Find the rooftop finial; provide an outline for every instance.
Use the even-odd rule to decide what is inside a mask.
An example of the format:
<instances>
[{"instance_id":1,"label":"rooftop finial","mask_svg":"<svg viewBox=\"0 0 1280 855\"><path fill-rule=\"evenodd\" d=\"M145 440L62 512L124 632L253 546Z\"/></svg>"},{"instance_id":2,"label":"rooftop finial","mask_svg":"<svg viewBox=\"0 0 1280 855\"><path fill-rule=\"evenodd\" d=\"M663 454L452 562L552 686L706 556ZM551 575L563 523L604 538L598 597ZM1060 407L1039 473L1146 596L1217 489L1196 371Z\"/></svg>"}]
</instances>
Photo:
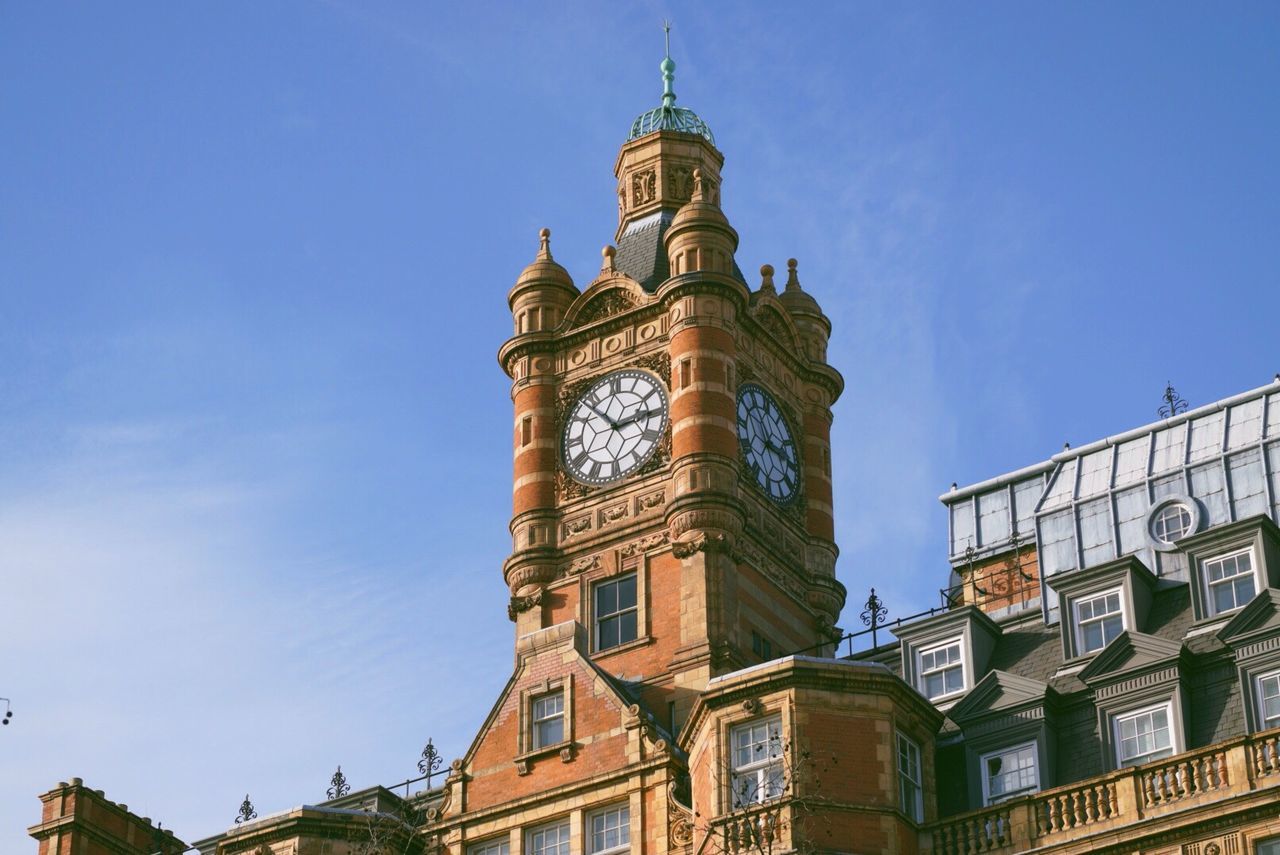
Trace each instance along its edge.
<instances>
[{"instance_id":1,"label":"rooftop finial","mask_svg":"<svg viewBox=\"0 0 1280 855\"><path fill-rule=\"evenodd\" d=\"M673 107L677 98L673 88L675 64L670 55L670 34L671 26L670 21L664 20L663 24L665 41L665 56L660 66L662 72L664 89L663 98L663 108Z\"/></svg>"},{"instance_id":2,"label":"rooftop finial","mask_svg":"<svg viewBox=\"0 0 1280 855\"><path fill-rule=\"evenodd\" d=\"M800 290L800 284L798 279L797 268L798 262L794 257L787 260L788 270L788 279L786 285L786 290Z\"/></svg>"},{"instance_id":3,"label":"rooftop finial","mask_svg":"<svg viewBox=\"0 0 1280 855\"><path fill-rule=\"evenodd\" d=\"M774 272L773 266L769 264L765 264L760 267L760 272L762 279L760 290L770 294L776 294L776 288L773 280Z\"/></svg>"},{"instance_id":4,"label":"rooftop finial","mask_svg":"<svg viewBox=\"0 0 1280 855\"><path fill-rule=\"evenodd\" d=\"M551 259L552 257L550 250L550 236L551 232L549 228L544 227L539 231L540 243L540 248L537 257L540 258Z\"/></svg>"}]
</instances>

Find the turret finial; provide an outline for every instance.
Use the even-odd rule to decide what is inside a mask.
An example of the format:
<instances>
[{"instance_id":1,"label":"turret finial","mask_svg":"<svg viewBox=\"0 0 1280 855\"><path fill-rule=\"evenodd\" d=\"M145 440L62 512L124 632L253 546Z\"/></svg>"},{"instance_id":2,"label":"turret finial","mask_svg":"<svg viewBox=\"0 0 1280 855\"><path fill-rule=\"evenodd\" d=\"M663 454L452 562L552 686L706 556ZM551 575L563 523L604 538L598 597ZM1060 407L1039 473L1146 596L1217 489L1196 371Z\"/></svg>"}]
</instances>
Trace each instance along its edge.
<instances>
[{"instance_id":1,"label":"turret finial","mask_svg":"<svg viewBox=\"0 0 1280 855\"><path fill-rule=\"evenodd\" d=\"M663 24L665 40L665 56L660 66L662 73L664 89L663 98L663 108L670 108L674 106L676 98L674 90L674 76L675 64L670 55L670 36L671 22L664 19Z\"/></svg>"},{"instance_id":2,"label":"turret finial","mask_svg":"<svg viewBox=\"0 0 1280 855\"><path fill-rule=\"evenodd\" d=\"M615 262L616 248L611 245L606 245L602 250L602 264L601 273L612 273L616 271Z\"/></svg>"},{"instance_id":3,"label":"turret finial","mask_svg":"<svg viewBox=\"0 0 1280 855\"><path fill-rule=\"evenodd\" d=\"M773 279L774 273L775 272L773 266L769 264L765 264L760 267L760 272L762 279L760 291L772 294L776 294L776 290Z\"/></svg>"},{"instance_id":4,"label":"turret finial","mask_svg":"<svg viewBox=\"0 0 1280 855\"><path fill-rule=\"evenodd\" d=\"M788 270L788 277L786 285L786 290L801 290L800 284L798 279L797 270L797 261L794 257L787 260Z\"/></svg>"},{"instance_id":5,"label":"turret finial","mask_svg":"<svg viewBox=\"0 0 1280 855\"><path fill-rule=\"evenodd\" d=\"M551 232L549 228L544 227L539 231L540 243L540 248L537 255L538 259L552 259L550 248L550 236Z\"/></svg>"}]
</instances>

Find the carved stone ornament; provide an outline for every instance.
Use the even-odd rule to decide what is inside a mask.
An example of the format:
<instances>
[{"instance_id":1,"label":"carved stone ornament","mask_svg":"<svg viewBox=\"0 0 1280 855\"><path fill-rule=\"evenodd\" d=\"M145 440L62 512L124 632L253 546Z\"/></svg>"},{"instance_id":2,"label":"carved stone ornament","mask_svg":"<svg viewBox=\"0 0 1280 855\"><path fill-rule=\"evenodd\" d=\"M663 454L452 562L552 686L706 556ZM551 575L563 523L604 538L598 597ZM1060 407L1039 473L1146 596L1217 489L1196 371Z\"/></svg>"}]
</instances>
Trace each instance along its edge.
<instances>
[{"instance_id":1,"label":"carved stone ornament","mask_svg":"<svg viewBox=\"0 0 1280 855\"><path fill-rule=\"evenodd\" d=\"M526 595L517 595L511 597L508 607L508 618L514 623L517 615L541 604L543 599L544 589L538 588L536 592Z\"/></svg>"},{"instance_id":2,"label":"carved stone ornament","mask_svg":"<svg viewBox=\"0 0 1280 855\"><path fill-rule=\"evenodd\" d=\"M672 818L669 829L669 836L671 843L677 846L692 846L694 831L692 819L679 813Z\"/></svg>"},{"instance_id":3,"label":"carved stone ornament","mask_svg":"<svg viewBox=\"0 0 1280 855\"><path fill-rule=\"evenodd\" d=\"M633 206L638 206L653 201L656 196L656 171L651 169L633 173L631 184Z\"/></svg>"},{"instance_id":4,"label":"carved stone ornament","mask_svg":"<svg viewBox=\"0 0 1280 855\"><path fill-rule=\"evenodd\" d=\"M684 541L677 541L672 543L672 551L674 556L679 559L689 558L700 552L716 552L725 550L728 542L727 536L722 533L700 533L691 539Z\"/></svg>"},{"instance_id":5,"label":"carved stone ornament","mask_svg":"<svg viewBox=\"0 0 1280 855\"><path fill-rule=\"evenodd\" d=\"M1239 855L1241 849L1239 836L1236 832L1206 841L1186 844L1181 848L1184 855Z\"/></svg>"},{"instance_id":6,"label":"carved stone ornament","mask_svg":"<svg viewBox=\"0 0 1280 855\"><path fill-rule=\"evenodd\" d=\"M515 767L518 775L523 776L528 775L530 771L530 763L526 760L515 760Z\"/></svg>"},{"instance_id":7,"label":"carved stone ornament","mask_svg":"<svg viewBox=\"0 0 1280 855\"><path fill-rule=\"evenodd\" d=\"M628 505L625 501L624 502L605 508L600 511L600 518L601 526L606 526L616 522L626 517L628 510Z\"/></svg>"},{"instance_id":8,"label":"carved stone ornament","mask_svg":"<svg viewBox=\"0 0 1280 855\"><path fill-rule=\"evenodd\" d=\"M595 570L600 568L600 556L597 554L576 559L562 569L559 575L560 579L579 575L585 572Z\"/></svg>"},{"instance_id":9,"label":"carved stone ornament","mask_svg":"<svg viewBox=\"0 0 1280 855\"><path fill-rule=\"evenodd\" d=\"M752 698L742 702L742 709L747 713L753 715L758 715L762 711L763 706L760 700Z\"/></svg>"},{"instance_id":10,"label":"carved stone ornament","mask_svg":"<svg viewBox=\"0 0 1280 855\"><path fill-rule=\"evenodd\" d=\"M687 201L691 199L693 178L691 168L687 166L673 166L668 169L668 181L669 195L676 200Z\"/></svg>"},{"instance_id":11,"label":"carved stone ornament","mask_svg":"<svg viewBox=\"0 0 1280 855\"><path fill-rule=\"evenodd\" d=\"M619 549L619 556L628 557L638 554L642 554L651 550L664 546L669 543L669 533L665 531L630 542Z\"/></svg>"},{"instance_id":12,"label":"carved stone ornament","mask_svg":"<svg viewBox=\"0 0 1280 855\"><path fill-rule=\"evenodd\" d=\"M563 763L568 763L572 761L574 756L573 748L571 745L565 747L560 750L559 755L560 758Z\"/></svg>"},{"instance_id":13,"label":"carved stone ornament","mask_svg":"<svg viewBox=\"0 0 1280 855\"><path fill-rule=\"evenodd\" d=\"M582 534L590 529L591 525L591 520L590 516L585 516L565 523L565 529L566 537L571 537Z\"/></svg>"},{"instance_id":14,"label":"carved stone ornament","mask_svg":"<svg viewBox=\"0 0 1280 855\"><path fill-rule=\"evenodd\" d=\"M638 304L634 297L628 292L620 288L613 288L591 299L576 318L576 324L587 324L635 308Z\"/></svg>"}]
</instances>

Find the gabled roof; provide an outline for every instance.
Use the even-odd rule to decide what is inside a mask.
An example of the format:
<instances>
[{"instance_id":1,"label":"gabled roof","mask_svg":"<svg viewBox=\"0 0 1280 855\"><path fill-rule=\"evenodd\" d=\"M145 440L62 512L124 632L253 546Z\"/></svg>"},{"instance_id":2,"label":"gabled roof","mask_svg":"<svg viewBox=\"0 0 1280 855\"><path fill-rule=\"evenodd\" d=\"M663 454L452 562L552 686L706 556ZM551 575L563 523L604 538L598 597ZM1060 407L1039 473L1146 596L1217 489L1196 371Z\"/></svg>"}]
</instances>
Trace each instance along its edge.
<instances>
[{"instance_id":1,"label":"gabled roof","mask_svg":"<svg viewBox=\"0 0 1280 855\"><path fill-rule=\"evenodd\" d=\"M992 713L1010 711L1024 707L1042 705L1056 694L1046 683L1000 670L993 670L980 680L974 688L948 712L948 717L959 723L984 716Z\"/></svg>"},{"instance_id":2,"label":"gabled roof","mask_svg":"<svg viewBox=\"0 0 1280 855\"><path fill-rule=\"evenodd\" d=\"M1262 591L1233 617L1217 634L1218 638L1232 646L1258 635L1269 634L1280 625L1280 591L1268 588Z\"/></svg>"},{"instance_id":3,"label":"gabled roof","mask_svg":"<svg viewBox=\"0 0 1280 855\"><path fill-rule=\"evenodd\" d=\"M1183 649L1182 643L1138 632L1126 631L1118 636L1080 672L1079 678L1087 684L1106 682L1111 678L1129 674L1151 666L1168 664L1178 659Z\"/></svg>"}]
</instances>

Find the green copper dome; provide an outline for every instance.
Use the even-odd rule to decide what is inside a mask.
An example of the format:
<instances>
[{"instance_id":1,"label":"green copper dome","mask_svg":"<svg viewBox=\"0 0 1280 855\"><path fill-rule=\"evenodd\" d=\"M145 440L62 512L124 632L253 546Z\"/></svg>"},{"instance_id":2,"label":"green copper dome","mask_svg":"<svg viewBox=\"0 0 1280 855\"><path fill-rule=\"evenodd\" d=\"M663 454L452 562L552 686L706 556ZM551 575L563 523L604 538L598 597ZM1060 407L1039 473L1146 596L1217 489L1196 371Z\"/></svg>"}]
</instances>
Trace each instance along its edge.
<instances>
[{"instance_id":1,"label":"green copper dome","mask_svg":"<svg viewBox=\"0 0 1280 855\"><path fill-rule=\"evenodd\" d=\"M668 54L660 65L664 83L663 104L640 115L633 123L627 141L631 141L655 131L673 131L700 135L714 146L715 142L712 132L705 122L692 110L675 105L676 96L673 88L675 64Z\"/></svg>"}]
</instances>

